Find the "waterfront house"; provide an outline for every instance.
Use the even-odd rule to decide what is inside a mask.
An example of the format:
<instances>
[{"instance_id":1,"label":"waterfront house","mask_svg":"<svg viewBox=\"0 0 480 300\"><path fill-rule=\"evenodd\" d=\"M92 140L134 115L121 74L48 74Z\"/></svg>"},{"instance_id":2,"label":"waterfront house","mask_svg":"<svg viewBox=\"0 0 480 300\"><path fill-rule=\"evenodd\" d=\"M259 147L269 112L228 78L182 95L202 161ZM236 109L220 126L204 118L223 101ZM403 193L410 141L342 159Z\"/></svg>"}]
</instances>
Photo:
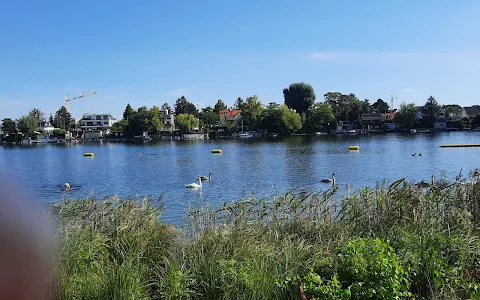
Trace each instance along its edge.
<instances>
[{"instance_id":1,"label":"waterfront house","mask_svg":"<svg viewBox=\"0 0 480 300\"><path fill-rule=\"evenodd\" d=\"M439 115L443 115L451 121L456 121L461 120L465 118L468 118L468 114L466 112L464 108L458 105L444 105L440 110L440 111Z\"/></svg>"},{"instance_id":2,"label":"waterfront house","mask_svg":"<svg viewBox=\"0 0 480 300\"><path fill-rule=\"evenodd\" d=\"M480 106L478 105L474 105L470 107L464 107L464 109L469 119L473 119L474 118L478 115L480 115Z\"/></svg>"},{"instance_id":3,"label":"waterfront house","mask_svg":"<svg viewBox=\"0 0 480 300\"><path fill-rule=\"evenodd\" d=\"M347 133L348 131L355 130L355 126L353 122L342 121L338 121L337 128L336 134L337 133Z\"/></svg>"},{"instance_id":4,"label":"waterfront house","mask_svg":"<svg viewBox=\"0 0 480 300\"><path fill-rule=\"evenodd\" d=\"M243 132L246 128L243 123L243 118L242 120L241 114L242 110L233 109L229 109L227 110L221 110L219 113L220 124L224 126L226 126L227 122L231 121L236 123L236 131L240 131Z\"/></svg>"},{"instance_id":5,"label":"waterfront house","mask_svg":"<svg viewBox=\"0 0 480 300\"><path fill-rule=\"evenodd\" d=\"M99 114L94 113L90 114L85 114L83 115L81 128L83 132L83 138L87 139L91 139L104 136L110 133L110 129L116 120L111 114Z\"/></svg>"},{"instance_id":6,"label":"waterfront house","mask_svg":"<svg viewBox=\"0 0 480 300\"><path fill-rule=\"evenodd\" d=\"M162 111L163 113L161 117L162 117L162 122L164 125L163 129L161 130L164 131L173 132L175 129L174 114L167 108L163 108Z\"/></svg>"},{"instance_id":7,"label":"waterfront house","mask_svg":"<svg viewBox=\"0 0 480 300\"><path fill-rule=\"evenodd\" d=\"M48 121L46 121L40 120L38 123L38 128L43 132L46 134L50 134L53 133L54 129L55 129L53 125Z\"/></svg>"},{"instance_id":8,"label":"waterfront house","mask_svg":"<svg viewBox=\"0 0 480 300\"><path fill-rule=\"evenodd\" d=\"M415 109L415 120L418 121L422 119L423 119L424 115L423 111L424 107L425 106L416 106Z\"/></svg>"},{"instance_id":9,"label":"waterfront house","mask_svg":"<svg viewBox=\"0 0 480 300\"><path fill-rule=\"evenodd\" d=\"M434 124L434 129L437 130L446 130L447 128L447 124L448 120L447 118L443 116L439 116L436 120Z\"/></svg>"}]
</instances>

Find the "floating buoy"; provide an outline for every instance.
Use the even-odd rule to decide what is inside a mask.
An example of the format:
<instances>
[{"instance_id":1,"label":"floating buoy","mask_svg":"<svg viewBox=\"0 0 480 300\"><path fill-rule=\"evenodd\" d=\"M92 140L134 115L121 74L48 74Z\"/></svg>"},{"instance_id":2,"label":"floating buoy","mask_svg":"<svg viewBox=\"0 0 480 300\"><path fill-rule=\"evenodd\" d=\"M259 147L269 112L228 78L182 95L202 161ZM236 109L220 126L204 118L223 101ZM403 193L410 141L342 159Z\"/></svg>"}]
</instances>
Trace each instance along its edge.
<instances>
[{"instance_id":1,"label":"floating buoy","mask_svg":"<svg viewBox=\"0 0 480 300\"><path fill-rule=\"evenodd\" d=\"M88 157L94 157L94 153L88 152L83 154L85 155L83 156Z\"/></svg>"},{"instance_id":2,"label":"floating buoy","mask_svg":"<svg viewBox=\"0 0 480 300\"><path fill-rule=\"evenodd\" d=\"M360 147L358 146L350 146L349 145L348 150L360 150Z\"/></svg>"},{"instance_id":3,"label":"floating buoy","mask_svg":"<svg viewBox=\"0 0 480 300\"><path fill-rule=\"evenodd\" d=\"M222 154L222 150L220 149L213 149L212 152L214 154Z\"/></svg>"}]
</instances>

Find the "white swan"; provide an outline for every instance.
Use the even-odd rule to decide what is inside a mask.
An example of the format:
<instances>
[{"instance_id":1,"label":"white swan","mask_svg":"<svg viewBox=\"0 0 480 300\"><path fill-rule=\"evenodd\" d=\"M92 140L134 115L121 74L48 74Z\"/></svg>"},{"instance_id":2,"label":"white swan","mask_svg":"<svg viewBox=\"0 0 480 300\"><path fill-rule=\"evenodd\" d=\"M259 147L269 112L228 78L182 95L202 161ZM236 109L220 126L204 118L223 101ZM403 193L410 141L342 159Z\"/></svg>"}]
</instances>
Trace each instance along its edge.
<instances>
[{"instance_id":1,"label":"white swan","mask_svg":"<svg viewBox=\"0 0 480 300\"><path fill-rule=\"evenodd\" d=\"M200 175L196 178L197 180L200 179L202 181L207 181L205 180L211 181L211 178L214 173L212 172L210 172L207 178L207 176Z\"/></svg>"},{"instance_id":2,"label":"white swan","mask_svg":"<svg viewBox=\"0 0 480 300\"><path fill-rule=\"evenodd\" d=\"M195 189L202 189L202 184L201 179L198 179L199 180L199 184L195 183L185 184L185 187ZM200 174L199 177L200 178Z\"/></svg>"},{"instance_id":3,"label":"white swan","mask_svg":"<svg viewBox=\"0 0 480 300\"><path fill-rule=\"evenodd\" d=\"M320 181L320 182L325 183L332 183L334 186L336 181L335 177L335 173L333 173L332 176L331 180L330 178L325 178L321 180Z\"/></svg>"}]
</instances>

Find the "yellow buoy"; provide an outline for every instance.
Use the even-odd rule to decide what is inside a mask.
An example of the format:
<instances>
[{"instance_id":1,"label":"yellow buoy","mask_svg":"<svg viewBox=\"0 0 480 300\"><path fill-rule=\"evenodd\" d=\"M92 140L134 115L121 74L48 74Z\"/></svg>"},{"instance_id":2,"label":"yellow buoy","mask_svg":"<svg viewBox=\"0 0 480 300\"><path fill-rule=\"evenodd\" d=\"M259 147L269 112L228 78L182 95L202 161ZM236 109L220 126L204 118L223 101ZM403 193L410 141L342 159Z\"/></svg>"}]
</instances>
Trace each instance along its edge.
<instances>
[{"instance_id":1,"label":"yellow buoy","mask_svg":"<svg viewBox=\"0 0 480 300\"><path fill-rule=\"evenodd\" d=\"M360 147L358 146L350 146L349 145L348 150L360 150Z\"/></svg>"},{"instance_id":2,"label":"yellow buoy","mask_svg":"<svg viewBox=\"0 0 480 300\"><path fill-rule=\"evenodd\" d=\"M83 156L88 157L94 157L94 153L88 152L83 154L85 155Z\"/></svg>"},{"instance_id":3,"label":"yellow buoy","mask_svg":"<svg viewBox=\"0 0 480 300\"><path fill-rule=\"evenodd\" d=\"M213 149L212 152L214 154L221 154L222 152L222 150L220 149Z\"/></svg>"}]
</instances>

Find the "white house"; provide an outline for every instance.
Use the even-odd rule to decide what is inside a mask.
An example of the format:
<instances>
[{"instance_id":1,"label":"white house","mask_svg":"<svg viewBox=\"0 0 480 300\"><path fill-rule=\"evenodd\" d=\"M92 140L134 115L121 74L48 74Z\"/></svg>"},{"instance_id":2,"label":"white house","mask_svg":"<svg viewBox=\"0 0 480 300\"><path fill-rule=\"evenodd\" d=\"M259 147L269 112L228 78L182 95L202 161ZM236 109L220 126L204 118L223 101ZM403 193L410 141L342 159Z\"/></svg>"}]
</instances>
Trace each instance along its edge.
<instances>
[{"instance_id":1,"label":"white house","mask_svg":"<svg viewBox=\"0 0 480 300\"><path fill-rule=\"evenodd\" d=\"M175 130L174 116L173 113L170 112L168 108L163 108L162 111L163 111L163 115L162 119L164 126L163 130L164 129L166 131L170 131L170 132Z\"/></svg>"},{"instance_id":2,"label":"white house","mask_svg":"<svg viewBox=\"0 0 480 300\"><path fill-rule=\"evenodd\" d=\"M109 133L112 126L117 120L110 114L101 114L93 113L91 114L85 114L83 115L81 128L83 131L84 138L90 139L91 138L95 138Z\"/></svg>"}]
</instances>

